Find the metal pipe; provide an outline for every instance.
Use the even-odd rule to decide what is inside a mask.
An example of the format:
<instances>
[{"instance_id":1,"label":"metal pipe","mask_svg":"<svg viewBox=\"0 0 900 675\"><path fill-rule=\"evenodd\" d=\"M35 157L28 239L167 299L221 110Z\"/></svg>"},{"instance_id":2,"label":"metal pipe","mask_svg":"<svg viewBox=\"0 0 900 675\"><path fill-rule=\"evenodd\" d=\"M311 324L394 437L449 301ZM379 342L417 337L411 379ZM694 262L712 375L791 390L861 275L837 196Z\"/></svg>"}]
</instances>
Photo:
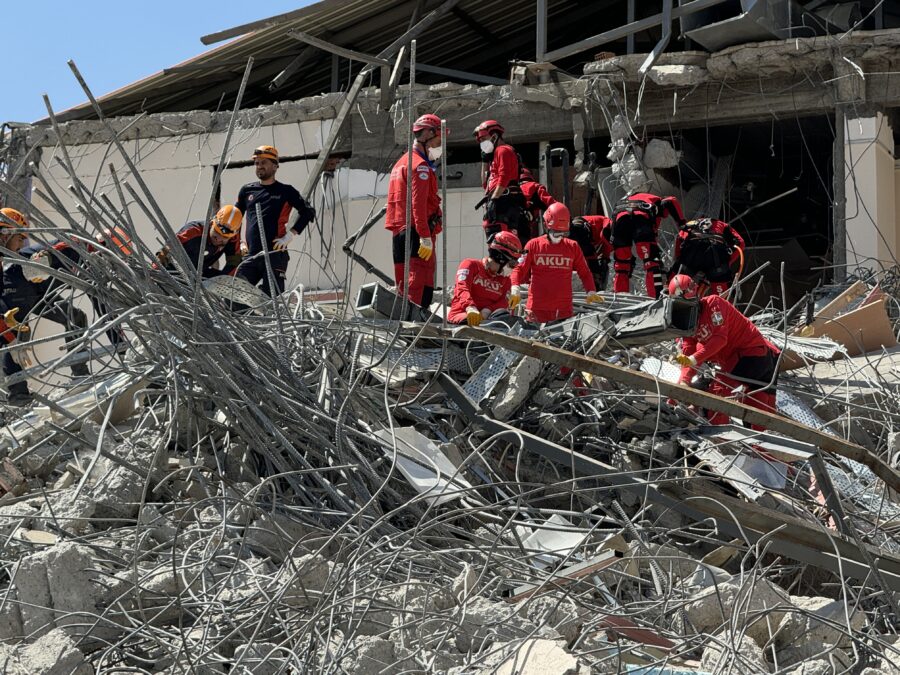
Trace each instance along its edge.
<instances>
[{"instance_id":1,"label":"metal pipe","mask_svg":"<svg viewBox=\"0 0 900 675\"><path fill-rule=\"evenodd\" d=\"M662 14L657 14L602 33L550 52L545 55L545 61L554 62L580 53L604 44L615 41L661 24L664 18ZM728 0L692 0L692 2L682 6L672 8L671 19L675 19L722 4Z\"/></svg>"},{"instance_id":2,"label":"metal pipe","mask_svg":"<svg viewBox=\"0 0 900 675\"><path fill-rule=\"evenodd\" d=\"M536 36L535 51L536 55L535 60L539 63L544 63L547 46L547 0L537 0L536 15Z\"/></svg>"},{"instance_id":3,"label":"metal pipe","mask_svg":"<svg viewBox=\"0 0 900 675\"><path fill-rule=\"evenodd\" d=\"M413 155L416 143L412 128L415 117L415 87L416 65L416 40L411 40L410 46L409 71L410 75L407 106L407 170L406 203L404 241L404 269L402 282L403 288L400 318L406 320L409 302L409 276L411 256L411 236L413 224L412 211L413 163Z\"/></svg>"},{"instance_id":4,"label":"metal pipe","mask_svg":"<svg viewBox=\"0 0 900 675\"><path fill-rule=\"evenodd\" d=\"M638 70L638 74L643 78L666 48L670 40L672 31L672 22L673 0L663 0L662 23L662 34L660 39L646 58Z\"/></svg>"}]
</instances>

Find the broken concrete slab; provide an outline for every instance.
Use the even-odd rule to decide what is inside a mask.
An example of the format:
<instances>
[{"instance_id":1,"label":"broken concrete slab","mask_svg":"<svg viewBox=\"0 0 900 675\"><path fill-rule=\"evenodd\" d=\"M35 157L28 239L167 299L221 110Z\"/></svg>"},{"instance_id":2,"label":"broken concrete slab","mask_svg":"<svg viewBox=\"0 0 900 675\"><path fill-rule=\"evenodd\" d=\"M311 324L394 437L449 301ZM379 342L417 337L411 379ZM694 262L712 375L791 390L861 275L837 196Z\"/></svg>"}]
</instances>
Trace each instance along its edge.
<instances>
[{"instance_id":1,"label":"broken concrete slab","mask_svg":"<svg viewBox=\"0 0 900 675\"><path fill-rule=\"evenodd\" d=\"M704 590L692 597L684 607L684 614L693 627L701 633L716 633L723 625L729 625L743 630L761 646L766 644L774 634L784 614L784 608L790 607L790 598L787 593L766 579L742 579L733 576L729 581Z\"/></svg>"},{"instance_id":2,"label":"broken concrete slab","mask_svg":"<svg viewBox=\"0 0 900 675\"><path fill-rule=\"evenodd\" d=\"M731 671L757 675L771 672L770 666L766 661L762 647L746 634L733 634L726 631L713 636L710 641L704 649L700 665L700 670L715 673Z\"/></svg>"}]
</instances>

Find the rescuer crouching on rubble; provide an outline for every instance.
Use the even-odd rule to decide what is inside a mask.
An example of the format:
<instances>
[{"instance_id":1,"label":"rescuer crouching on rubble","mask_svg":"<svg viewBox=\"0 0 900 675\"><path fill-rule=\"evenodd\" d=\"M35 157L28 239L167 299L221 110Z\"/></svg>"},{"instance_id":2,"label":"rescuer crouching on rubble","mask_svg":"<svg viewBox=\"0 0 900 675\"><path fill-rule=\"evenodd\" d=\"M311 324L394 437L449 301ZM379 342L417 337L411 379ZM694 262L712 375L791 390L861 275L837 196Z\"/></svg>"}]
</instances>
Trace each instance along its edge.
<instances>
[{"instance_id":1,"label":"rescuer crouching on rubble","mask_svg":"<svg viewBox=\"0 0 900 675\"><path fill-rule=\"evenodd\" d=\"M743 266L745 242L738 232L727 223L717 219L701 218L689 221L680 227L674 246L674 260L670 274L670 278L678 274L686 274L692 277L698 285L698 295L702 296L709 292L715 294L723 294L733 283L735 276L735 266L739 267L739 273Z\"/></svg>"},{"instance_id":2,"label":"rescuer crouching on rubble","mask_svg":"<svg viewBox=\"0 0 900 675\"><path fill-rule=\"evenodd\" d=\"M219 209L210 223L205 249L201 251L202 236L204 227L202 221L192 221L187 223L176 233L176 237L196 270L202 264L202 275L204 279L222 275L234 275L241 261L240 232L243 215L239 209L232 205L226 205ZM172 269L171 248L166 246L155 255L161 266ZM220 270L214 266L225 255L225 267Z\"/></svg>"},{"instance_id":3,"label":"rescuer crouching on rubble","mask_svg":"<svg viewBox=\"0 0 900 675\"><path fill-rule=\"evenodd\" d=\"M453 295L448 315L448 322L456 324L466 323L471 326L477 326L484 320L508 315L507 307L511 283L510 277L522 251L520 239L511 232L497 232L488 244L488 256L482 259L464 259L457 270Z\"/></svg>"},{"instance_id":4,"label":"rescuer crouching on rubble","mask_svg":"<svg viewBox=\"0 0 900 675\"><path fill-rule=\"evenodd\" d=\"M634 261L632 254L632 245L643 262L646 292L649 297L656 298L663 291L664 273L657 238L657 234L662 221L667 215L671 215L681 228L685 221L680 204L676 198L671 196L662 198L649 193L635 193L618 203L615 207L612 229L612 242L614 249L614 292L619 293L629 293Z\"/></svg>"},{"instance_id":5,"label":"rescuer crouching on rubble","mask_svg":"<svg viewBox=\"0 0 900 675\"><path fill-rule=\"evenodd\" d=\"M578 243L584 255L594 280L596 290L604 290L607 284L609 268L609 262L612 256L613 249L611 241L612 220L602 215L590 215L573 219L570 230L569 237Z\"/></svg>"},{"instance_id":6,"label":"rescuer crouching on rubble","mask_svg":"<svg viewBox=\"0 0 900 675\"><path fill-rule=\"evenodd\" d=\"M424 114L415 121L412 128L415 140L412 156L412 177L408 267L408 278L404 278L407 264L406 232L409 152L403 154L392 168L389 180L384 227L392 233L392 256L397 290L400 295L407 294L410 301L427 309L432 301L435 281L436 259L435 251L436 237L442 230L442 216L435 163L442 156L441 119L433 114Z\"/></svg>"},{"instance_id":7,"label":"rescuer crouching on rubble","mask_svg":"<svg viewBox=\"0 0 900 675\"><path fill-rule=\"evenodd\" d=\"M1 274L0 279L0 290L3 294L0 304L2 315L0 322L0 346L7 347L11 346L21 340L25 341L30 327L18 321L17 316L21 310L19 306L8 304L11 299L6 293L6 274ZM28 226L27 220L18 210L7 207L0 210L0 247L16 253L20 252L26 244L26 236L23 232ZM3 371L7 376L22 369L18 362L27 367L31 363L26 347L3 352ZM14 384L8 387L7 404L14 406L25 406L32 401L25 382Z\"/></svg>"},{"instance_id":8,"label":"rescuer crouching on rubble","mask_svg":"<svg viewBox=\"0 0 900 675\"><path fill-rule=\"evenodd\" d=\"M757 327L729 302L718 295L709 295L699 299L700 309L695 336L680 339L680 351L674 359L682 367L679 384L689 384L697 367L708 361L722 368L709 387L708 392L724 397L732 397L739 392L746 392L741 401L749 406L771 413L776 412L776 396L779 350L761 334ZM697 298L697 286L691 277L682 274L674 277L669 283L668 292L672 297ZM730 419L725 413L713 412L707 415L711 424L728 424ZM760 425L753 425L753 429L764 430Z\"/></svg>"},{"instance_id":9,"label":"rescuer crouching on rubble","mask_svg":"<svg viewBox=\"0 0 900 675\"><path fill-rule=\"evenodd\" d=\"M543 218L543 214L549 206L556 202L554 198L543 184L537 182L529 169L523 166L520 169L520 177L519 182L525 203L525 218L519 229L519 239L524 244L541 234L541 222Z\"/></svg>"},{"instance_id":10,"label":"rescuer crouching on rubble","mask_svg":"<svg viewBox=\"0 0 900 675\"><path fill-rule=\"evenodd\" d=\"M526 319L534 324L568 319L574 315L573 301L572 272L577 272L587 293L586 302L591 303L603 302L602 297L595 290L593 278L578 243L569 238L570 212L564 204L558 202L548 207L544 215L544 223L547 234L531 240L525 247L525 252L512 274L509 306L512 311L521 303L520 285L530 282L526 310Z\"/></svg>"},{"instance_id":11,"label":"rescuer crouching on rubble","mask_svg":"<svg viewBox=\"0 0 900 675\"><path fill-rule=\"evenodd\" d=\"M61 270L69 274L79 275L82 265L82 251L91 255L103 253L105 249L118 249L123 256L131 256L133 252L133 243L130 236L120 227L107 228L93 238L96 244L91 242L80 242L84 248L73 246L67 241L57 240L46 246L37 247L30 257L36 262L46 265L55 270ZM60 279L48 279L47 271L34 265L25 272L25 278L34 285L48 283L47 292L61 283ZM121 327L115 326L106 330L106 335L113 346L120 348L128 345ZM109 314L108 309L96 295L90 294L90 300L96 316L104 316Z\"/></svg>"}]
</instances>

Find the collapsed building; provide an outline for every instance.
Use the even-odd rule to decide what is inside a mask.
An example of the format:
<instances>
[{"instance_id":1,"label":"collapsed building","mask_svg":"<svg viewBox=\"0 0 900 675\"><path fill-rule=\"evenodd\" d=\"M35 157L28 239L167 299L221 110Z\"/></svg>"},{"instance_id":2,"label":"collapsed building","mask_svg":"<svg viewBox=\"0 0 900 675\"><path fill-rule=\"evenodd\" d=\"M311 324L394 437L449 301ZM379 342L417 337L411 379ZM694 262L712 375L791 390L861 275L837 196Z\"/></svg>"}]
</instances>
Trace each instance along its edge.
<instances>
[{"instance_id":1,"label":"collapsed building","mask_svg":"<svg viewBox=\"0 0 900 675\"><path fill-rule=\"evenodd\" d=\"M59 329L33 318L40 362L25 372L40 393L39 406L6 419L0 505L6 545L1 653L7 672L290 672L316 669L355 672L890 672L898 661L897 420L895 375L900 219L895 144L900 16L888 3L664 1L658 9L631 2L324 2L207 37L225 45L104 97L31 124L6 125L3 200L29 214L37 240L119 224L133 233L134 255L90 256L79 275L58 275L78 303L97 296L106 308L79 338L82 349L61 355ZM674 383L671 339L689 332L690 307L620 295L560 326L510 332L442 325L450 274L462 259L482 254L480 158L469 131L486 116L502 120L519 153L574 215L604 212L637 187L680 197L688 216L720 217L738 226L750 245L738 303L785 352L778 417ZM189 275L148 270L154 253L180 224L232 199L249 176L251 149L266 142L282 150L281 178L304 188L319 216L299 245L284 297L272 300L231 284L198 285ZM428 110L447 120L449 135L440 298L420 322L397 321L396 299L374 270L390 270L389 237L377 222L390 166L406 145L410 120ZM714 409L770 430L706 426L698 409ZM111 349L105 334L116 325L127 331L129 350ZM78 360L90 362L91 378L71 381L67 369ZM223 300L239 295L250 311L234 314Z\"/></svg>"}]
</instances>

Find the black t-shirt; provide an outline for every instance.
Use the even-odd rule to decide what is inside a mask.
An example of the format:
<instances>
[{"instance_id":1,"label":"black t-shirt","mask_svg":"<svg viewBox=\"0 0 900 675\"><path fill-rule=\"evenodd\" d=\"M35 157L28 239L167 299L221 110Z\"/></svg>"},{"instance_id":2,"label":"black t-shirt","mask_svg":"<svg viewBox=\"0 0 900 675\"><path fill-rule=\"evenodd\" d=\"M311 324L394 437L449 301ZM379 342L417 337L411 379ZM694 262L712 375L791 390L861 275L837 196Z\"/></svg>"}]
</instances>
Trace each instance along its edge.
<instances>
[{"instance_id":1,"label":"black t-shirt","mask_svg":"<svg viewBox=\"0 0 900 675\"><path fill-rule=\"evenodd\" d=\"M270 185L262 185L258 182L247 184L240 189L235 206L244 214L247 227L246 239L251 256L263 251L257 221L257 203L261 207L266 243L269 251L273 250L273 240L284 236L291 208L296 208L300 216L292 229L299 235L315 217L315 212L294 187L277 181Z\"/></svg>"}]
</instances>

